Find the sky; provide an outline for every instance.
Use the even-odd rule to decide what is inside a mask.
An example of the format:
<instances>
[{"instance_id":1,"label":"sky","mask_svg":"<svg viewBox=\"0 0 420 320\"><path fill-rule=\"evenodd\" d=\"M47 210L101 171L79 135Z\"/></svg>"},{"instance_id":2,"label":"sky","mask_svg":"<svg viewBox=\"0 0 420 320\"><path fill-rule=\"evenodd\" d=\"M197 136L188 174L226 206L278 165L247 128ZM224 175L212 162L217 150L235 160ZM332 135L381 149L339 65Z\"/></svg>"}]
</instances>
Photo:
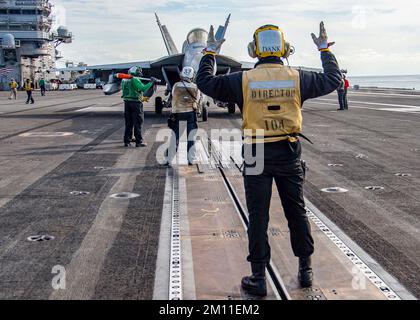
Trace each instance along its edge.
<instances>
[{"instance_id":1,"label":"sky","mask_svg":"<svg viewBox=\"0 0 420 320\"><path fill-rule=\"evenodd\" d=\"M179 50L189 31L197 26L208 30L211 24L216 26L223 24L228 14L232 14L231 21L221 53L243 61L254 61L247 54L247 45L252 39L253 32L260 26L266 24L277 24L285 33L286 39L295 47L296 53L289 59L292 66L321 67L319 55L310 35L319 33L319 22L324 20L330 41L337 42L332 49L342 69L347 69L350 76L377 75L407 75L420 74L420 0L354 0L350 1L334 0L267 0L263 1L249 0L214 0L210 1L162 0L51 0L58 15L57 23L66 25L74 35L73 44L59 46L65 60L90 64L98 64L152 60L165 56L167 53L153 13L158 12L161 22L167 26Z\"/></svg>"}]
</instances>

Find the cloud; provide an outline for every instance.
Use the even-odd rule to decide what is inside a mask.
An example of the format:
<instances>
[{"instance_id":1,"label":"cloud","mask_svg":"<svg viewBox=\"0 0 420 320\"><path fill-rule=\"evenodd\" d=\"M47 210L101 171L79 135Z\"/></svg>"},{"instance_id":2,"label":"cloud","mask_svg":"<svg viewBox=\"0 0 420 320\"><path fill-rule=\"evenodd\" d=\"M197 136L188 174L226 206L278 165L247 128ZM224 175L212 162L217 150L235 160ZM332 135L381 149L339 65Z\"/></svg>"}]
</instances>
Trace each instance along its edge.
<instances>
[{"instance_id":1,"label":"cloud","mask_svg":"<svg viewBox=\"0 0 420 320\"><path fill-rule=\"evenodd\" d=\"M222 24L228 13L232 13L231 24L227 33L227 41L223 47L223 53L241 60L251 60L247 55L246 46L256 28L267 23L274 23L283 28L289 41L295 46L297 53L290 59L292 65L320 66L319 56L310 37L311 32L317 32L319 21L324 20L331 39L336 41L335 52L342 68L347 68L352 75L381 74L413 74L420 73L420 46L417 39L420 32L420 3L416 0L404 0L397 2L389 0L378 0L345 2L338 0L300 0L288 1L282 0L258 2L254 0L214 0L210 2L201 0L192 1L182 0L104 0L100 1L80 0L55 0L53 2L66 8L66 20L69 28L75 36L74 43L59 47L66 59L94 64L156 59L165 55L166 51L158 28L155 21L154 12L158 12L163 23L167 25L179 50L188 31L196 26L208 29L210 24Z\"/></svg>"}]
</instances>

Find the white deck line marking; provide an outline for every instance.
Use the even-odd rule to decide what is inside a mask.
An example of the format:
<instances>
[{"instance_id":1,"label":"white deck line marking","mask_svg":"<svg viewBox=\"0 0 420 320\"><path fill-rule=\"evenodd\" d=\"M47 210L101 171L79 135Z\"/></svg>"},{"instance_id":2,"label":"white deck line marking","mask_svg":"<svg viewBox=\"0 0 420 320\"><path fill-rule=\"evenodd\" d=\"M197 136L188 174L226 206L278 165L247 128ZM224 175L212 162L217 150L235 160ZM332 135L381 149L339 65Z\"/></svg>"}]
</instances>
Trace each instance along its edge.
<instances>
[{"instance_id":1,"label":"white deck line marking","mask_svg":"<svg viewBox=\"0 0 420 320\"><path fill-rule=\"evenodd\" d=\"M171 227L172 205L172 189L173 185L171 169L169 167L166 171L166 177L164 198L162 212L161 224L159 242L155 276L154 290L153 295L153 300L167 300L169 296L169 272L170 250L170 233Z\"/></svg>"},{"instance_id":2,"label":"white deck line marking","mask_svg":"<svg viewBox=\"0 0 420 320\"><path fill-rule=\"evenodd\" d=\"M361 92L349 91L348 94L350 96L381 96L385 97L392 96L396 97L413 98L420 99L420 95L414 94L393 93L383 93L377 92L379 93L373 92Z\"/></svg>"},{"instance_id":3,"label":"white deck line marking","mask_svg":"<svg viewBox=\"0 0 420 320\"><path fill-rule=\"evenodd\" d=\"M367 109L377 111L386 111L395 112L408 113L415 114L420 113L420 107L416 108L417 109L413 111L411 108L403 108L399 109L393 108L375 108L350 105L350 109L354 108L357 109ZM319 102L315 101L308 101L308 104L313 103L311 104L330 105L337 106L338 108L338 102L336 103ZM333 101L335 100L330 100ZM313 110L315 109L310 109Z\"/></svg>"},{"instance_id":4,"label":"white deck line marking","mask_svg":"<svg viewBox=\"0 0 420 320\"><path fill-rule=\"evenodd\" d=\"M173 175L172 200L172 205L171 228L170 263L169 286L169 300L182 300L183 296L182 283L182 262L181 239L180 208L179 180L179 176L177 170Z\"/></svg>"},{"instance_id":5,"label":"white deck line marking","mask_svg":"<svg viewBox=\"0 0 420 320\"><path fill-rule=\"evenodd\" d=\"M93 109L92 107L85 107L87 108L82 108L75 111L76 112L84 112L89 111Z\"/></svg>"},{"instance_id":6,"label":"white deck line marking","mask_svg":"<svg viewBox=\"0 0 420 320\"><path fill-rule=\"evenodd\" d=\"M349 243L351 239L330 220L317 209L309 200L305 198L305 201L307 205L307 212L308 216L314 223L318 227L363 274L367 279L381 291L388 300L401 300L403 296L406 299L415 299L399 282L388 273L380 267L378 263L372 258L361 248L353 241ZM372 265L376 265L377 272L373 271ZM370 263L363 261L369 259ZM387 283L382 278L387 278ZM347 241L343 239L347 237ZM381 277L377 274L380 273ZM363 260L361 257L363 254ZM339 232L341 236L338 235Z\"/></svg>"},{"instance_id":7,"label":"white deck line marking","mask_svg":"<svg viewBox=\"0 0 420 320\"><path fill-rule=\"evenodd\" d=\"M20 134L19 137L29 137L42 138L61 137L66 137L74 135L74 133L72 132L25 132L27 133Z\"/></svg>"},{"instance_id":8,"label":"white deck line marking","mask_svg":"<svg viewBox=\"0 0 420 320\"><path fill-rule=\"evenodd\" d=\"M366 96L364 95L371 96L395 96L409 98L413 98L420 99L420 95L410 94L401 94L393 93L395 94L389 93L379 93L359 92L349 91L348 94L350 96Z\"/></svg>"},{"instance_id":9,"label":"white deck line marking","mask_svg":"<svg viewBox=\"0 0 420 320\"><path fill-rule=\"evenodd\" d=\"M396 107L405 108L419 108L420 111L420 106L408 105L393 104L381 103L368 102L360 101L355 101L353 100L349 102L354 103L371 105L384 106ZM323 101L332 102L337 101L333 99L327 99L317 98L313 100L319 101ZM338 104L338 99L337 102Z\"/></svg>"}]
</instances>

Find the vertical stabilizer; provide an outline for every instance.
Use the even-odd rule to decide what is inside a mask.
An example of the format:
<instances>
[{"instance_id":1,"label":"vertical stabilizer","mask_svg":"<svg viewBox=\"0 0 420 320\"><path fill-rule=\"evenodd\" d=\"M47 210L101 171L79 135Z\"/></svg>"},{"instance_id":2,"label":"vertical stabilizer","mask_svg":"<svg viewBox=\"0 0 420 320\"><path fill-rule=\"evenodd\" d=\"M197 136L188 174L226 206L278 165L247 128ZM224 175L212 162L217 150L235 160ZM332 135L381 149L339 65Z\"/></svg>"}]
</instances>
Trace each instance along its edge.
<instances>
[{"instance_id":1,"label":"vertical stabilizer","mask_svg":"<svg viewBox=\"0 0 420 320\"><path fill-rule=\"evenodd\" d=\"M157 23L161 32L163 38L168 54L168 55L172 55L177 54L179 53L177 48L166 26L161 24L161 23L157 14L155 12L156 20L157 18Z\"/></svg>"},{"instance_id":2,"label":"vertical stabilizer","mask_svg":"<svg viewBox=\"0 0 420 320\"><path fill-rule=\"evenodd\" d=\"M215 36L216 40L220 40L224 38L230 21L231 14L229 14L227 18L224 26L219 26L218 30L217 31Z\"/></svg>"}]
</instances>

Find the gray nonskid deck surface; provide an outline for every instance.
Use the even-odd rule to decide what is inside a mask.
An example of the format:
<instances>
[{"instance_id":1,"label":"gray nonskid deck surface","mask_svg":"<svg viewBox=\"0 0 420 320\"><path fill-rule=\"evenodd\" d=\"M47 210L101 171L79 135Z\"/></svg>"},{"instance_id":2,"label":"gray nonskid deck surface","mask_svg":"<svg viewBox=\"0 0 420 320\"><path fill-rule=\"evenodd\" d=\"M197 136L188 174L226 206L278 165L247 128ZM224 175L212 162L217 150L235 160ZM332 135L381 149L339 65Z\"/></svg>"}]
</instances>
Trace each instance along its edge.
<instances>
[{"instance_id":1,"label":"gray nonskid deck surface","mask_svg":"<svg viewBox=\"0 0 420 320\"><path fill-rule=\"evenodd\" d=\"M147 134L148 148L126 148L122 146L123 126L122 103L113 108L119 101L118 97L111 97L105 105L99 92L83 93L88 98L82 100L80 96L64 94L66 103L60 106L60 96L46 99L42 108L35 105L22 110L22 106L16 102L16 110L0 115L2 143L0 158L3 165L0 180L0 198L4 204L0 209L1 226L0 231L0 298L7 299L106 299L151 299L158 242L165 172L156 162L154 153L158 145L154 143L155 130ZM106 231L115 232L115 238L105 252L98 252L103 248L99 245L96 253L104 260L86 261L74 269L74 262L80 261L77 255L92 234L92 228L103 213L112 214L103 207L108 201L110 193L125 175L134 181L129 190L118 190L137 193L140 197L128 200L118 199L126 208L119 230L102 230L106 242ZM52 288L53 266L63 266L67 272L67 290L56 291ZM50 133L70 132L74 135L67 137L45 137L23 138L21 132ZM44 233L54 236L54 240L42 242L28 242L27 237ZM145 129L156 123L164 123L165 119L149 113L146 117ZM71 290L73 278L83 280L86 274L95 278L79 288ZM88 106L95 106L99 100L101 108L111 107L104 112L77 112ZM129 167L118 167L119 163L124 163L124 158L130 158ZM101 242L101 225L93 234L100 237L93 240ZM72 191L89 192L84 195L71 195ZM52 163L49 169L39 163ZM31 172L26 176L21 177L25 171ZM20 161L22 174L18 173Z\"/></svg>"},{"instance_id":2,"label":"gray nonskid deck surface","mask_svg":"<svg viewBox=\"0 0 420 320\"><path fill-rule=\"evenodd\" d=\"M118 96L106 97L99 91L49 92L45 98L36 96L36 105L24 106L23 93L17 102L7 100L6 93L0 93L0 299L152 299L165 188L166 169L157 164L155 153L161 143L155 141L157 130L166 127L166 115L155 115L151 103L146 106L146 138L149 144L147 148L124 148L122 144L123 126L122 105ZM338 102L335 94L305 103L303 111L304 133L313 140L314 146L302 141L303 155L309 166L305 188L305 196L367 253L418 298L420 294L419 216L420 182L419 158L420 154L420 97L409 97L351 92L349 112L337 112ZM200 123L200 128L240 128L240 114L228 115L226 110L212 106L208 123ZM62 265L67 271L67 290L56 291L52 287L52 267ZM131 192L139 194L138 198L113 200L108 197L115 192ZM38 234L54 235L54 240L42 242L28 242L27 237ZM346 188L349 192L342 194L324 194L320 189L334 186ZM365 186L383 186L384 190L368 191ZM84 191L90 194L74 196L71 191ZM21 133L40 133L31 137ZM46 137L41 135L53 133L58 136ZM405 178L395 173L409 173ZM333 168L328 164L342 164Z\"/></svg>"},{"instance_id":3,"label":"gray nonskid deck surface","mask_svg":"<svg viewBox=\"0 0 420 320\"><path fill-rule=\"evenodd\" d=\"M161 219L166 173L166 168L162 167L156 168L155 154L158 144L155 142L146 160L146 166L138 171L136 181L132 192L137 193L140 197L131 200L124 218L121 228L107 257L100 275L93 298L98 299L152 299Z\"/></svg>"}]
</instances>

